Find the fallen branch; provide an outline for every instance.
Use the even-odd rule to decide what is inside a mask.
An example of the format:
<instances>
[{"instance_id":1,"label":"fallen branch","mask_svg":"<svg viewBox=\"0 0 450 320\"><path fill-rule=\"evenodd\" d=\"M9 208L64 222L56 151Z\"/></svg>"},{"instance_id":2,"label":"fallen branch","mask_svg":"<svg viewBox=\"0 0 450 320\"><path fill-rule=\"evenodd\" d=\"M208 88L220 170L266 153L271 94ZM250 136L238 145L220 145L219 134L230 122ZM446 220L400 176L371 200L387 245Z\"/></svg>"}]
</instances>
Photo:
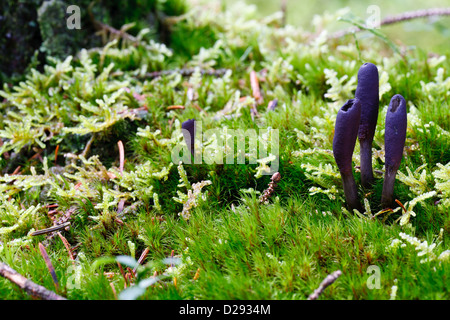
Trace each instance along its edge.
<instances>
[{"instance_id":1,"label":"fallen branch","mask_svg":"<svg viewBox=\"0 0 450 320\"><path fill-rule=\"evenodd\" d=\"M65 223L58 225L53 226L49 228L44 229L35 231L34 232L29 235L31 236L35 236L50 233L64 229L69 226L70 226L70 222L65 222Z\"/></svg>"},{"instance_id":2,"label":"fallen branch","mask_svg":"<svg viewBox=\"0 0 450 320\"><path fill-rule=\"evenodd\" d=\"M143 78L149 78L151 79L173 74L178 73L182 75L180 76L186 77L190 76L197 70L194 68L188 68L184 69L181 69L165 70L150 72L145 74ZM219 77L223 76L228 70L229 69L225 69L221 68L222 69L213 69L209 70L201 69L199 71L201 75L205 75Z\"/></svg>"},{"instance_id":3,"label":"fallen branch","mask_svg":"<svg viewBox=\"0 0 450 320\"><path fill-rule=\"evenodd\" d=\"M37 284L26 278L10 267L4 263L0 262L0 275L5 278L12 282L28 293L29 295L40 298L46 300L67 300L64 297L60 296L54 292L49 290L44 287Z\"/></svg>"},{"instance_id":4,"label":"fallen branch","mask_svg":"<svg viewBox=\"0 0 450 320\"><path fill-rule=\"evenodd\" d=\"M427 9L420 10L401 13L401 14L385 18L380 22L380 26L393 24L401 22L415 19L428 17L435 16L446 16L450 15L450 8L433 8ZM355 27L345 30L339 31L331 35L330 38L335 39L339 38L352 33L363 31L364 30L357 27Z\"/></svg>"},{"instance_id":5,"label":"fallen branch","mask_svg":"<svg viewBox=\"0 0 450 320\"><path fill-rule=\"evenodd\" d=\"M342 272L339 270L336 271L329 275L323 280L319 286L308 298L308 300L316 300L325 289L330 285L336 281L339 276L341 276Z\"/></svg>"}]
</instances>

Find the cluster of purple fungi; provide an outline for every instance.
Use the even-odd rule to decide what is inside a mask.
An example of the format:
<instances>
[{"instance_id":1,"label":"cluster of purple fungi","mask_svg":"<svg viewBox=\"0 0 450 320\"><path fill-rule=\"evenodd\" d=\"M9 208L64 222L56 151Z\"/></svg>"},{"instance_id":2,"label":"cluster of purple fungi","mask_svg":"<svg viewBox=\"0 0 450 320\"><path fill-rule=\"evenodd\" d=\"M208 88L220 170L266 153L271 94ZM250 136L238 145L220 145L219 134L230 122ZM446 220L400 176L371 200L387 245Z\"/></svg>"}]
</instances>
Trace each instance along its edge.
<instances>
[{"instance_id":1,"label":"cluster of purple fungi","mask_svg":"<svg viewBox=\"0 0 450 320\"><path fill-rule=\"evenodd\" d=\"M374 178L372 166L372 144L378 119L379 101L379 77L377 67L371 63L364 63L358 71L358 81L354 99L348 100L339 110L336 119L333 143L333 154L341 175L346 201L349 208L364 212L359 200L357 186L352 171L352 157L357 137L360 144L360 161L361 183L364 189L370 189L374 182ZM393 197L395 177L401 162L406 136L407 122L406 101L400 94L396 94L391 99L387 112L385 122L385 170L381 202L382 208L391 208L393 204Z\"/></svg>"}]
</instances>

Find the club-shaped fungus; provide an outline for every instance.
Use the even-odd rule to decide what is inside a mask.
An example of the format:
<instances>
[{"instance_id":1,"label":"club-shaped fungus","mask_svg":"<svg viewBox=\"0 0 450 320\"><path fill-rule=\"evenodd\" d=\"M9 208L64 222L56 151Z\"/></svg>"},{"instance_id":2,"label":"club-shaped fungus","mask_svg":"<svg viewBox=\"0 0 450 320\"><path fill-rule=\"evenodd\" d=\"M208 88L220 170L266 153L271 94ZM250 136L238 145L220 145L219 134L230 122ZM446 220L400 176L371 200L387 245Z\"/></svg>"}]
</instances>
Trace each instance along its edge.
<instances>
[{"instance_id":1,"label":"club-shaped fungus","mask_svg":"<svg viewBox=\"0 0 450 320\"><path fill-rule=\"evenodd\" d=\"M185 142L186 142L189 151L194 157L194 153L195 133L195 119L188 119L182 123L182 130Z\"/></svg>"},{"instance_id":2,"label":"club-shaped fungus","mask_svg":"<svg viewBox=\"0 0 450 320\"><path fill-rule=\"evenodd\" d=\"M394 185L396 174L401 162L405 143L407 126L407 120L406 103L404 98L399 94L397 94L392 97L387 111L385 123L385 174L382 193L381 203L383 208L390 208L393 203L393 197Z\"/></svg>"},{"instance_id":3,"label":"club-shaped fungus","mask_svg":"<svg viewBox=\"0 0 450 320\"><path fill-rule=\"evenodd\" d=\"M371 63L364 63L360 68L358 74L358 81L355 96L361 103L361 117L358 134L358 138L360 145L360 161L361 183L364 188L368 188L373 184L372 154L372 144L377 123L379 104L379 77L377 67Z\"/></svg>"},{"instance_id":4,"label":"club-shaped fungus","mask_svg":"<svg viewBox=\"0 0 450 320\"><path fill-rule=\"evenodd\" d=\"M358 199L358 194L356 185L352 171L352 156L354 149L358 132L361 114L361 102L357 99L350 99L344 104L338 112L336 119L334 136L333 141L333 154L341 175L346 201L350 209L356 209L362 212L362 207Z\"/></svg>"}]
</instances>

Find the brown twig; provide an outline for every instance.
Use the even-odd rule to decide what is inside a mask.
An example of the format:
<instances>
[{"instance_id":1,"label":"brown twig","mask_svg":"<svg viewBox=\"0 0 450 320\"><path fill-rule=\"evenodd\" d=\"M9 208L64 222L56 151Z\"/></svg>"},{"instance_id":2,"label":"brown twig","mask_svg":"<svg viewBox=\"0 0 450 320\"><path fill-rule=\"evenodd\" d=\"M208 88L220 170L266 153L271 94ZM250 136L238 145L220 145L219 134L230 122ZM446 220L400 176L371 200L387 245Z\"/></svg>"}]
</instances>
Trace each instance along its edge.
<instances>
[{"instance_id":1,"label":"brown twig","mask_svg":"<svg viewBox=\"0 0 450 320\"><path fill-rule=\"evenodd\" d=\"M336 271L329 275L321 282L319 286L308 298L308 300L316 300L325 289L330 285L336 281L339 276L341 276L342 272L339 270Z\"/></svg>"},{"instance_id":2,"label":"brown twig","mask_svg":"<svg viewBox=\"0 0 450 320\"><path fill-rule=\"evenodd\" d=\"M30 234L31 236L35 236L45 234L50 233L64 229L69 226L70 226L70 222L65 222L65 223L58 225L53 226L49 228L38 230Z\"/></svg>"},{"instance_id":3,"label":"brown twig","mask_svg":"<svg viewBox=\"0 0 450 320\"><path fill-rule=\"evenodd\" d=\"M186 77L190 76L197 70L193 68L187 68L185 69L163 70L146 73L144 77L152 79L167 75L172 75L170 74L178 73L182 75L180 76ZM200 69L200 73L201 75L205 75L219 77L223 76L228 70L229 69L225 69L221 68L223 69L212 69L210 70Z\"/></svg>"},{"instance_id":4,"label":"brown twig","mask_svg":"<svg viewBox=\"0 0 450 320\"><path fill-rule=\"evenodd\" d=\"M45 300L66 300L66 298L60 296L54 292L49 290L44 287L37 284L26 278L10 267L4 263L0 262L0 275L5 278L12 282L28 293L30 295Z\"/></svg>"},{"instance_id":5,"label":"brown twig","mask_svg":"<svg viewBox=\"0 0 450 320\"><path fill-rule=\"evenodd\" d=\"M127 33L124 29L124 27L123 26L121 30L118 30L110 26L95 19L95 18L92 12L92 8L96 1L92 1L88 7L87 11L91 22L95 29L99 31L97 32L102 35L104 41L106 36L106 32L108 32L113 35L117 37L115 38L120 38L125 39L131 42L135 43L139 42L137 38Z\"/></svg>"},{"instance_id":6,"label":"brown twig","mask_svg":"<svg viewBox=\"0 0 450 320\"><path fill-rule=\"evenodd\" d=\"M405 12L398 15L388 17L384 19L380 22L380 26L393 24L401 22L415 19L428 17L435 16L446 16L450 15L450 8L433 8L429 9L425 9L415 11ZM339 31L331 35L330 38L335 39L339 38L352 33L361 31L363 30L357 27L355 27L345 30Z\"/></svg>"}]
</instances>

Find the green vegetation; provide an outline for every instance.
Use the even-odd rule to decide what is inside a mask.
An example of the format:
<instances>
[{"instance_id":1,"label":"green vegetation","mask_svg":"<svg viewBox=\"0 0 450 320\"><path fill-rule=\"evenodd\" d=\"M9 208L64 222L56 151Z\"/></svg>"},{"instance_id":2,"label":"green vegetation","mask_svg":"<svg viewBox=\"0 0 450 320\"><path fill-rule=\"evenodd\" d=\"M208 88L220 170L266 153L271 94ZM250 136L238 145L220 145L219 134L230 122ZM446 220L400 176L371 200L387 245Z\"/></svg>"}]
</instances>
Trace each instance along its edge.
<instances>
[{"instance_id":1,"label":"green vegetation","mask_svg":"<svg viewBox=\"0 0 450 320\"><path fill-rule=\"evenodd\" d=\"M15 86L4 85L1 95L0 148L0 260L31 280L70 299L306 299L327 275L339 269L343 273L319 298L324 299L449 299L450 275L450 65L445 56L416 48L399 46L380 30L330 39L325 31L328 23L334 23L343 12L316 18L312 31L281 23L280 13L260 18L254 7L238 4L225 7L209 1L205 6L180 7L188 13L170 19L171 40L169 46L148 38L149 29L139 29L133 41L124 37L62 59L49 58L42 72L31 68L24 81ZM366 60L377 65L380 77L380 110L374 144L375 187L371 190L358 190L366 212L347 211L340 176L331 151L336 113L345 101L354 96L358 68ZM265 161L254 164L173 164L170 152L182 139L181 122L194 118L202 121L203 129L279 129L279 171L281 179L267 203L258 201L270 181L270 175L261 175ZM395 198L403 205L382 212L380 204L384 165L384 122L388 103L394 94L401 94L407 100L408 126L404 155L395 183ZM71 222L70 229L61 232L76 260L72 261L60 236L30 235L66 218ZM0 277L0 299L31 299L28 295L6 279ZM39 250L39 243L44 243L60 284L57 290ZM369 266L380 267L380 289L369 289ZM257 103L250 81L251 72L255 70L264 101ZM358 186L359 146L357 142L353 162ZM141 266L135 263L143 252L149 252ZM273 112L266 109L272 100L279 100ZM260 143L270 143L270 137L262 136ZM345 19L357 24L356 18L346 15ZM195 146L205 151L209 143ZM125 276L136 268L136 277ZM156 76L154 71L173 70ZM120 160L123 145L125 162Z\"/></svg>"}]
</instances>

